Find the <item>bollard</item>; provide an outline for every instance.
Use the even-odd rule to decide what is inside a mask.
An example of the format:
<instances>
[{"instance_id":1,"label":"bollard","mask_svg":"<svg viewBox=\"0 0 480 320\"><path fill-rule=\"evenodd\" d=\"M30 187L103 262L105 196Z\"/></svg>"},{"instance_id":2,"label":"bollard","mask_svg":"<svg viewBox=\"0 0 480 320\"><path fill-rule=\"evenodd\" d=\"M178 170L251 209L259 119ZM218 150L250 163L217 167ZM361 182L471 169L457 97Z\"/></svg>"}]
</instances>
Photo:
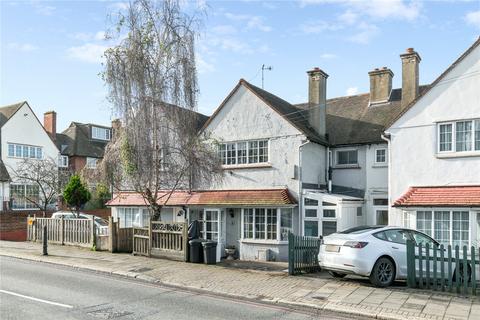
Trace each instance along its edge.
<instances>
[{"instance_id":1,"label":"bollard","mask_svg":"<svg viewBox=\"0 0 480 320\"><path fill-rule=\"evenodd\" d=\"M43 240L43 255L48 255L47 248L47 230L47 226L46 223L43 227L42 242Z\"/></svg>"}]
</instances>

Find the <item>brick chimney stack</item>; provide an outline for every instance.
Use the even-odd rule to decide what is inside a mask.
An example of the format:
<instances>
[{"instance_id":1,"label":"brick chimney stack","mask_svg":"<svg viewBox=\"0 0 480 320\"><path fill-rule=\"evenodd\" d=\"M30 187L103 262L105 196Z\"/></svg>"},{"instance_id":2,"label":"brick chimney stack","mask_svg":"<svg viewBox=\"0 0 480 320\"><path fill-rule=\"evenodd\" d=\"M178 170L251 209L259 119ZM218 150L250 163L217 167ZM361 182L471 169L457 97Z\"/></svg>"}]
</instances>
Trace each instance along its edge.
<instances>
[{"instance_id":1,"label":"brick chimney stack","mask_svg":"<svg viewBox=\"0 0 480 320\"><path fill-rule=\"evenodd\" d=\"M400 55L402 62L402 99L401 103L403 107L409 104L418 97L419 93L419 64L421 59L418 53L412 48L408 48L405 53Z\"/></svg>"},{"instance_id":2,"label":"brick chimney stack","mask_svg":"<svg viewBox=\"0 0 480 320\"><path fill-rule=\"evenodd\" d=\"M56 139L56 120L57 116L55 111L48 111L44 113L44 127L54 142Z\"/></svg>"},{"instance_id":3,"label":"brick chimney stack","mask_svg":"<svg viewBox=\"0 0 480 320\"><path fill-rule=\"evenodd\" d=\"M394 75L392 71L386 67L380 68L382 69L377 68L372 71L368 72L370 79L370 103L372 104L383 103L388 101L392 90L392 79Z\"/></svg>"},{"instance_id":4,"label":"brick chimney stack","mask_svg":"<svg viewBox=\"0 0 480 320\"><path fill-rule=\"evenodd\" d=\"M328 74L327 74L319 68L317 67L307 72L309 80L308 83L308 97L309 109L308 118L310 126L314 128L321 137L325 137L326 133L326 98L327 82Z\"/></svg>"}]
</instances>

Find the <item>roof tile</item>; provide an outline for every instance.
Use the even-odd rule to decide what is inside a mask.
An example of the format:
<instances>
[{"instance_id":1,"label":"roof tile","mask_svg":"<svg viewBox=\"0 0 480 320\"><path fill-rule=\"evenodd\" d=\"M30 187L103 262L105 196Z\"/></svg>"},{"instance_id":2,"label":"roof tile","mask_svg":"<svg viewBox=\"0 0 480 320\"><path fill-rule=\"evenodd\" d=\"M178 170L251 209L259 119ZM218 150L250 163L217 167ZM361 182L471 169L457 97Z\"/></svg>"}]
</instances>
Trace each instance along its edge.
<instances>
[{"instance_id":1,"label":"roof tile","mask_svg":"<svg viewBox=\"0 0 480 320\"><path fill-rule=\"evenodd\" d=\"M393 207L480 207L480 186L448 186L446 187L411 187L398 199L394 203Z\"/></svg>"}]
</instances>

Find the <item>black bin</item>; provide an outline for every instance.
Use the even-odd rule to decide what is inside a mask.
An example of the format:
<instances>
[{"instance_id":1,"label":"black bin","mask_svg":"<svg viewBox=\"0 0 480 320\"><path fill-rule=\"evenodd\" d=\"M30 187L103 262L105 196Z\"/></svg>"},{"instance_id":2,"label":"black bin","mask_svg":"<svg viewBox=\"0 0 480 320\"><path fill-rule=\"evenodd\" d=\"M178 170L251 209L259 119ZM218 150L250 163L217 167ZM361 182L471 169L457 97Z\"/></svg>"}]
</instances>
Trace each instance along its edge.
<instances>
[{"instance_id":1,"label":"black bin","mask_svg":"<svg viewBox=\"0 0 480 320\"><path fill-rule=\"evenodd\" d=\"M203 239L193 239L189 241L190 246L189 251L189 259L191 263L201 263L204 261L203 256L203 252L202 243L206 241Z\"/></svg>"},{"instance_id":2,"label":"black bin","mask_svg":"<svg viewBox=\"0 0 480 320\"><path fill-rule=\"evenodd\" d=\"M207 241L202 243L203 249L204 258L204 262L207 264L216 264L216 254L217 242L213 241Z\"/></svg>"}]
</instances>

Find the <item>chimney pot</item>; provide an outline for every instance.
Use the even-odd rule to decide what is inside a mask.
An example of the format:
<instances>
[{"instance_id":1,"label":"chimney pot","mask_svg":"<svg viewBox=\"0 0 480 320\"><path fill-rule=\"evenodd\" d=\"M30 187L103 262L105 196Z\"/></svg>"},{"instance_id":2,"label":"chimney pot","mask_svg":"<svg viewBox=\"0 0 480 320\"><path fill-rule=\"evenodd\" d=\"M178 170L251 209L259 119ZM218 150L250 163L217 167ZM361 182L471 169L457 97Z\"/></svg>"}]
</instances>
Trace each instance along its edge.
<instances>
[{"instance_id":1,"label":"chimney pot","mask_svg":"<svg viewBox=\"0 0 480 320\"><path fill-rule=\"evenodd\" d=\"M405 106L409 104L418 97L419 93L419 64L421 59L418 53L412 48L408 48L406 53L400 55L402 62L402 90L401 105Z\"/></svg>"},{"instance_id":2,"label":"chimney pot","mask_svg":"<svg viewBox=\"0 0 480 320\"><path fill-rule=\"evenodd\" d=\"M382 67L381 69L377 68L369 72L370 80L370 103L375 104L387 102L389 99L392 88L392 79L394 75L392 71L386 67Z\"/></svg>"}]
</instances>

